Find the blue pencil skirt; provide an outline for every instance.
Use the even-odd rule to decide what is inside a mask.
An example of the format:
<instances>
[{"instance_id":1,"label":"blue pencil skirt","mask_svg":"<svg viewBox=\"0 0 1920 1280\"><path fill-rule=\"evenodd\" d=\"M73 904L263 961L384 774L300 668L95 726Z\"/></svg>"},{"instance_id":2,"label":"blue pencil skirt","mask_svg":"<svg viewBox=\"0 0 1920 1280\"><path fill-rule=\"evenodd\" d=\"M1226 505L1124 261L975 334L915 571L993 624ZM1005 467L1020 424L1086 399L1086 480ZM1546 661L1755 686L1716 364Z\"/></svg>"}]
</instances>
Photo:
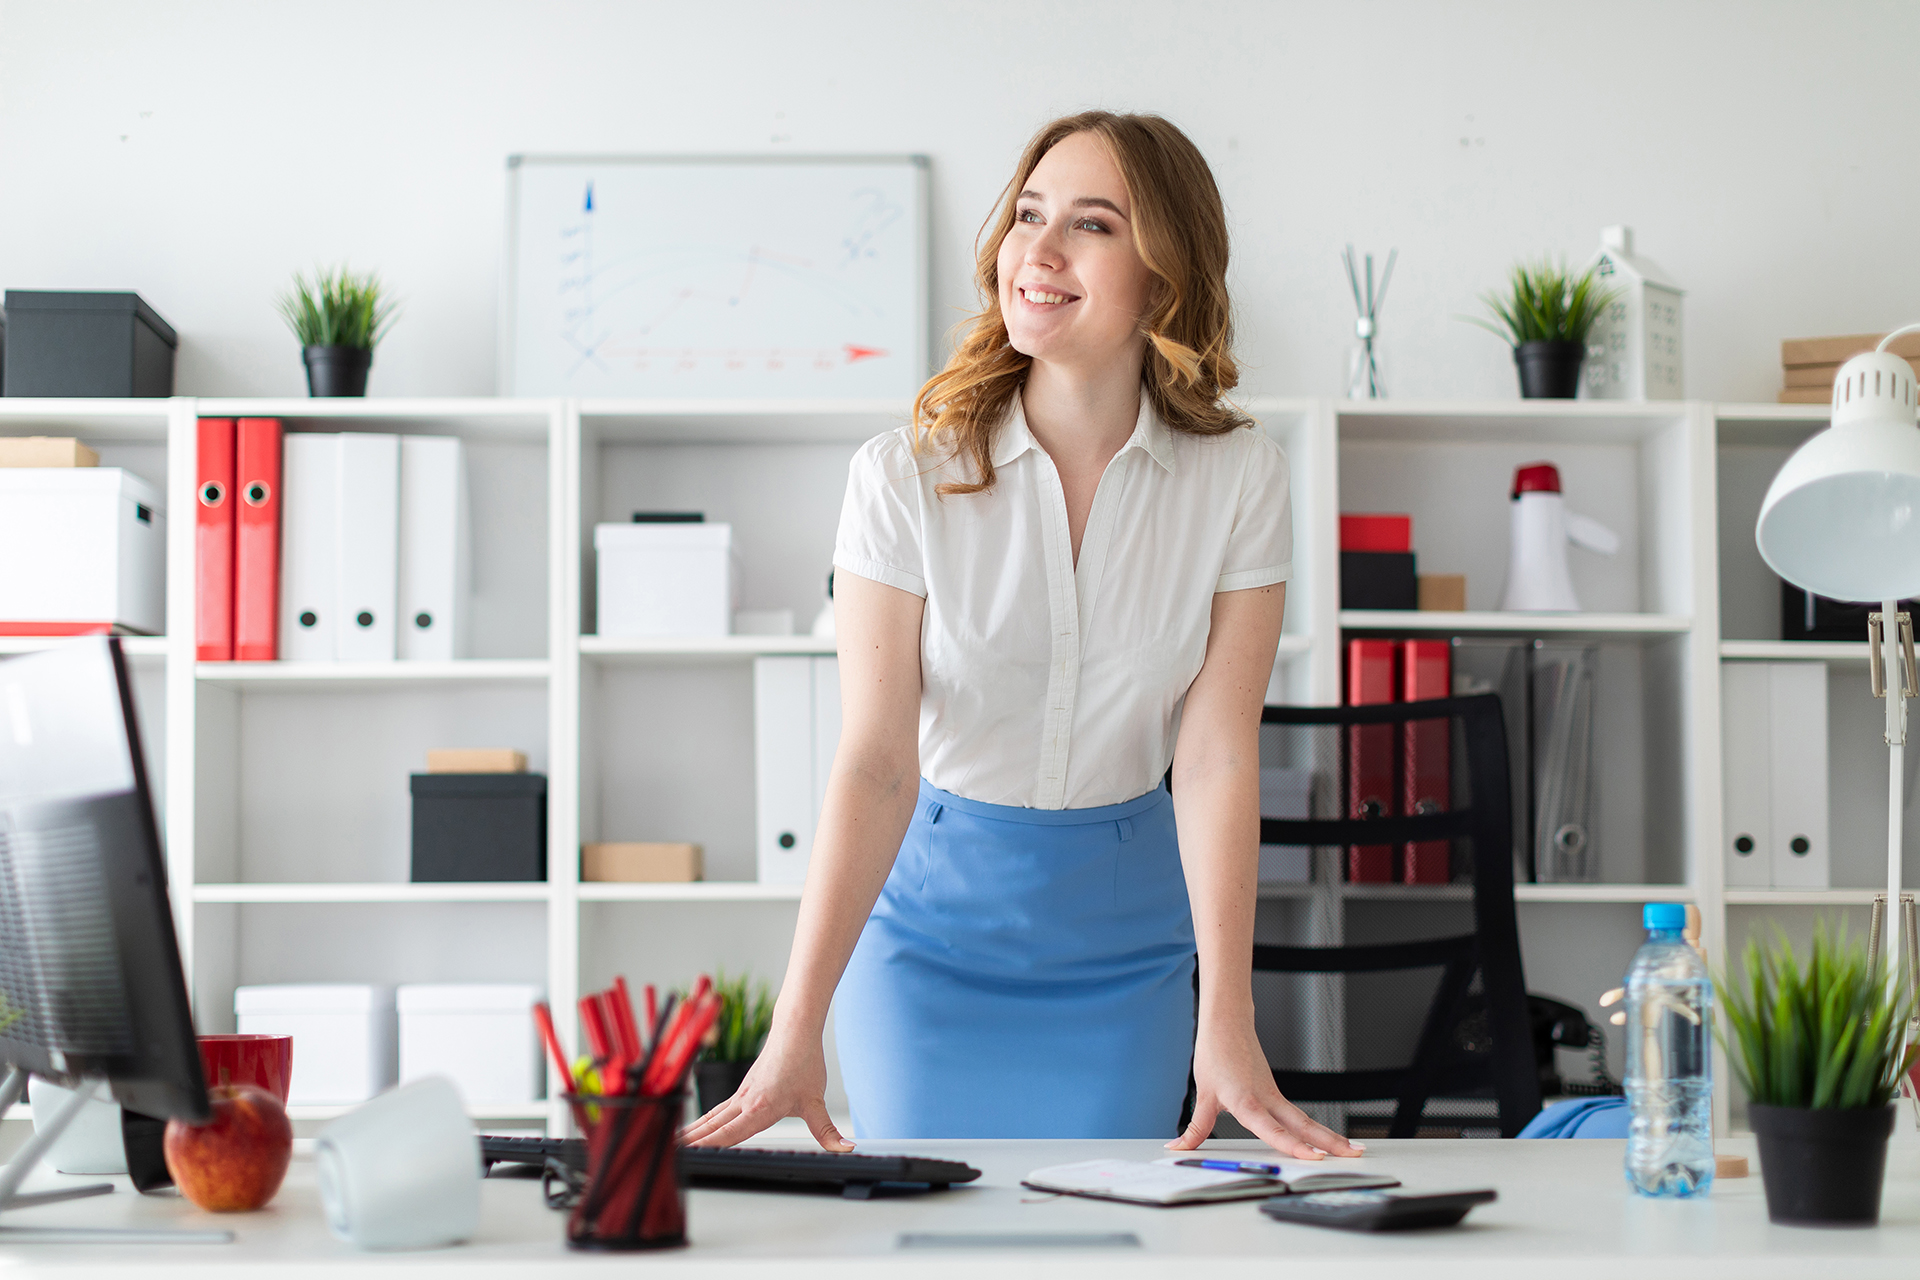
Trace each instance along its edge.
<instances>
[{"instance_id":1,"label":"blue pencil skirt","mask_svg":"<svg viewBox=\"0 0 1920 1280\"><path fill-rule=\"evenodd\" d=\"M916 811L893 867L836 993L835 1018L839 1058L858 1138L1060 1137L1084 1139L1176 1136L1193 1052L1195 940L1169 794L1162 788L1122 804L1077 810L1037 810L980 803L939 790L923 779Z\"/></svg>"}]
</instances>

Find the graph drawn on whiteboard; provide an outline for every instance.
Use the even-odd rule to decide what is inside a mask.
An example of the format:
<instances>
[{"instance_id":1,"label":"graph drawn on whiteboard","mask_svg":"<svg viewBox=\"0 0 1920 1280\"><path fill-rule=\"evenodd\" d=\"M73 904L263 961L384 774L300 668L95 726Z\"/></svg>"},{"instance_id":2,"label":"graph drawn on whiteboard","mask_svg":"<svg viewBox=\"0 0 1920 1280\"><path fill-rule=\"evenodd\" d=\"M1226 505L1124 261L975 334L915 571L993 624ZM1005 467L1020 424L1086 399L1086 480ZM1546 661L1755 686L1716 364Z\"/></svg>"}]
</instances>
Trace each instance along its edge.
<instances>
[{"instance_id":1,"label":"graph drawn on whiteboard","mask_svg":"<svg viewBox=\"0 0 1920 1280\"><path fill-rule=\"evenodd\" d=\"M510 162L509 272L503 327L503 392L523 396L761 399L907 399L928 375L926 167L922 157L800 159L513 157Z\"/></svg>"}]
</instances>

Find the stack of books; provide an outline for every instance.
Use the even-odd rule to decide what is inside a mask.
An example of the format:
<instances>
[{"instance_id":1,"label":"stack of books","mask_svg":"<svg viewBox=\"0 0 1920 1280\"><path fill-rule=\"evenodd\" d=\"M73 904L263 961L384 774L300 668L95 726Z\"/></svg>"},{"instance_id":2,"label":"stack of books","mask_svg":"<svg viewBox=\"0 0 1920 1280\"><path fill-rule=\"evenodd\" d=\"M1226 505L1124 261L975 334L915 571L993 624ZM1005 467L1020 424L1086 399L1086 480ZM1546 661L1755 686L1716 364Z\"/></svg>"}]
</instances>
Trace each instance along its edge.
<instances>
[{"instance_id":1,"label":"stack of books","mask_svg":"<svg viewBox=\"0 0 1920 1280\"><path fill-rule=\"evenodd\" d=\"M1825 404L1830 401L1833 384L1841 364L1855 355L1874 350L1884 334L1859 335L1787 340L1782 342L1783 386L1777 401L1783 404ZM1913 363L1920 375L1920 333L1903 335L1894 341L1889 350Z\"/></svg>"}]
</instances>

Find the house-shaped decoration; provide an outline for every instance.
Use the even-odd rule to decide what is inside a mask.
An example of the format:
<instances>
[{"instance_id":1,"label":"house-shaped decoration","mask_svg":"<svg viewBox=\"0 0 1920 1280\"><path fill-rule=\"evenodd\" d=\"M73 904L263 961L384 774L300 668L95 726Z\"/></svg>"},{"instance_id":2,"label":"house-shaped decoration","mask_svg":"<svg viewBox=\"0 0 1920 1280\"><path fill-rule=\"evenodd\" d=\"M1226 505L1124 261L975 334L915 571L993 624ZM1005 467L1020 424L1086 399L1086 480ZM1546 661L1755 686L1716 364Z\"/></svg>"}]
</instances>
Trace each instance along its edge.
<instances>
[{"instance_id":1,"label":"house-shaped decoration","mask_svg":"<svg viewBox=\"0 0 1920 1280\"><path fill-rule=\"evenodd\" d=\"M1683 292L1647 259L1634 254L1631 227L1615 226L1602 230L1602 248L1593 261L1601 287L1612 290L1614 296L1590 331L1584 373L1585 391L1588 398L1626 400L1676 400L1684 397L1682 330Z\"/></svg>"}]
</instances>

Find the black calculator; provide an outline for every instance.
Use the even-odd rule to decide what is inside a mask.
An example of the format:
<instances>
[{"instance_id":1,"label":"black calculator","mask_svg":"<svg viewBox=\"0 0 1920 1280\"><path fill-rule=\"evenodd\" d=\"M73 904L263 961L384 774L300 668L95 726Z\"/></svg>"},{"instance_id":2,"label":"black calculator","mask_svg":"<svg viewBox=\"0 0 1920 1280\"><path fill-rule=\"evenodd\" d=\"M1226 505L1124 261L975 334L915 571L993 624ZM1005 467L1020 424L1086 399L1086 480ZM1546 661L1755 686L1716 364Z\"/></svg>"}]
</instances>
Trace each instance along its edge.
<instances>
[{"instance_id":1,"label":"black calculator","mask_svg":"<svg viewBox=\"0 0 1920 1280\"><path fill-rule=\"evenodd\" d=\"M1451 1226L1461 1221L1472 1207L1498 1199L1496 1191L1489 1189L1420 1195L1371 1190L1333 1191L1275 1197L1262 1202L1261 1212L1276 1220L1358 1231L1386 1231Z\"/></svg>"}]
</instances>

